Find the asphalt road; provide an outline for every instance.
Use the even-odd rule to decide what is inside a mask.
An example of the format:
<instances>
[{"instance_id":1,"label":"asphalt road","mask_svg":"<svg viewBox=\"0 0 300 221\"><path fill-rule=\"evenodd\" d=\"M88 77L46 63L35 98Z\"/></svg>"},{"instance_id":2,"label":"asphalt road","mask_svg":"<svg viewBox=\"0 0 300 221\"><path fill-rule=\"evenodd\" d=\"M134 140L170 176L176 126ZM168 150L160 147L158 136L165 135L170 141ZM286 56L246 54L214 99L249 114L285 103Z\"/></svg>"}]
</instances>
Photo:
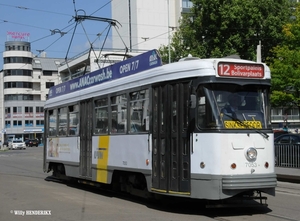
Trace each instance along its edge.
<instances>
[{"instance_id":1,"label":"asphalt road","mask_svg":"<svg viewBox=\"0 0 300 221\"><path fill-rule=\"evenodd\" d=\"M19 150L0 152L0 221L7 221L16 220L29 221L41 220L70 221L74 220L84 221L93 220L113 221L117 220L122 221L154 220L161 221L180 221L184 220L189 221L203 221L210 220L229 221L286 220L293 221L300 220L299 208L300 196L300 184L296 184L279 182L276 197L268 197L268 207L250 208L205 209L202 204L195 202L151 202L141 199L125 195L97 189L83 185L63 183L47 179L52 174L44 174L42 167L42 147L33 147L26 150Z\"/></svg>"}]
</instances>

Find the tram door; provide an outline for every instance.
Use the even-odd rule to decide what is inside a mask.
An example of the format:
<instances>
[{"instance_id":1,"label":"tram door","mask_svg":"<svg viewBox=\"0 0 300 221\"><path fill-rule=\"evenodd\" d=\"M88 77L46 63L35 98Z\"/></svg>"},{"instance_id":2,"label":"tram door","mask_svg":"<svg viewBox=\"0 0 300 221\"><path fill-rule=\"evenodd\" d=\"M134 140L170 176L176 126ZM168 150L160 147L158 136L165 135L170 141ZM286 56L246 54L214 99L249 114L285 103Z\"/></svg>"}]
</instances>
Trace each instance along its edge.
<instances>
[{"instance_id":1,"label":"tram door","mask_svg":"<svg viewBox=\"0 0 300 221\"><path fill-rule=\"evenodd\" d=\"M153 189L161 192L185 194L190 194L190 160L189 135L187 134L188 118L188 107L189 101L188 84L179 83L177 84L167 85L155 87L153 89L152 111L153 115L152 120L152 161L152 173Z\"/></svg>"},{"instance_id":2,"label":"tram door","mask_svg":"<svg viewBox=\"0 0 300 221\"><path fill-rule=\"evenodd\" d=\"M92 135L93 127L92 129L93 115L93 103L91 99L87 100L85 100L80 103L80 176L89 179L93 178L92 177Z\"/></svg>"}]
</instances>

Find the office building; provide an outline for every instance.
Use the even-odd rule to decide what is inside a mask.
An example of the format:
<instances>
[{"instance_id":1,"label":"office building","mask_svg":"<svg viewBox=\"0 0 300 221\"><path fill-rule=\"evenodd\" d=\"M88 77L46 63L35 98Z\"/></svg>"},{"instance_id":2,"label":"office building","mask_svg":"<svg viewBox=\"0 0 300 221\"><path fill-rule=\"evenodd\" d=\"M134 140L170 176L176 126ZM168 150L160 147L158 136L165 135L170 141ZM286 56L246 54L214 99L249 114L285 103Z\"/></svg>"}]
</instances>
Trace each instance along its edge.
<instances>
[{"instance_id":1,"label":"office building","mask_svg":"<svg viewBox=\"0 0 300 221\"><path fill-rule=\"evenodd\" d=\"M112 18L118 21L121 25L112 29L112 44L113 48L123 48L127 47L130 51L135 49L142 50L148 50L157 49L162 45L168 45L170 39L173 33L179 25L179 20L181 17L182 13L188 13L193 3L189 0L153 0L149 1L145 0L130 0L126 1L122 0L115 0L111 2Z\"/></svg>"},{"instance_id":2,"label":"office building","mask_svg":"<svg viewBox=\"0 0 300 221\"><path fill-rule=\"evenodd\" d=\"M37 138L42 142L44 127L44 103L47 97L48 89L52 86L58 83L58 66L63 59L47 58L45 53L41 53L41 57L36 57L31 51L31 47L30 43L24 40L5 41L5 49L3 53L3 59L4 63L1 75L1 101L0 105L1 123L1 140L3 141L10 137L21 140Z\"/></svg>"}]
</instances>

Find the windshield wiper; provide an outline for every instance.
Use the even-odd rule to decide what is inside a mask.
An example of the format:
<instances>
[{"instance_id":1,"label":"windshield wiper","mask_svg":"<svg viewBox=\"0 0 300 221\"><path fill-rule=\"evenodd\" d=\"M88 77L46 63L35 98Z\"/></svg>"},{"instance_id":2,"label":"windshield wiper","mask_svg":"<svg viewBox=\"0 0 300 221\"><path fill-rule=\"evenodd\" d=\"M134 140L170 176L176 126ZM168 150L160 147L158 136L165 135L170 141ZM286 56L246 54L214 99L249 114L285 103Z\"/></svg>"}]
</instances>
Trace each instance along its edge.
<instances>
[{"instance_id":1,"label":"windshield wiper","mask_svg":"<svg viewBox=\"0 0 300 221\"><path fill-rule=\"evenodd\" d=\"M254 130L256 132L260 134L265 138L267 139L269 136L268 134L262 131L258 130L255 128L246 124L240 120L236 117L234 117L225 113L222 113L226 116L227 116L233 120L237 122L242 126L246 127L248 129Z\"/></svg>"}]
</instances>

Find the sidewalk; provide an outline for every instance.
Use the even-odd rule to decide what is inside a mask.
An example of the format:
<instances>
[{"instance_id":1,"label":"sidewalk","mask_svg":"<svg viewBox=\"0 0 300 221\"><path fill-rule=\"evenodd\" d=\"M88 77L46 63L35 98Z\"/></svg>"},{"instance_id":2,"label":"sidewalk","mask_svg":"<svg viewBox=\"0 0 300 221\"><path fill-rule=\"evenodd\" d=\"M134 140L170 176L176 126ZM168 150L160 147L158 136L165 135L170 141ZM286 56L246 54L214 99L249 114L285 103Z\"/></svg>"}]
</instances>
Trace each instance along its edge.
<instances>
[{"instance_id":1,"label":"sidewalk","mask_svg":"<svg viewBox=\"0 0 300 221\"><path fill-rule=\"evenodd\" d=\"M280 181L296 183L300 183L300 168L289 168L279 167L275 167L275 171L277 175L277 180Z\"/></svg>"}]
</instances>

